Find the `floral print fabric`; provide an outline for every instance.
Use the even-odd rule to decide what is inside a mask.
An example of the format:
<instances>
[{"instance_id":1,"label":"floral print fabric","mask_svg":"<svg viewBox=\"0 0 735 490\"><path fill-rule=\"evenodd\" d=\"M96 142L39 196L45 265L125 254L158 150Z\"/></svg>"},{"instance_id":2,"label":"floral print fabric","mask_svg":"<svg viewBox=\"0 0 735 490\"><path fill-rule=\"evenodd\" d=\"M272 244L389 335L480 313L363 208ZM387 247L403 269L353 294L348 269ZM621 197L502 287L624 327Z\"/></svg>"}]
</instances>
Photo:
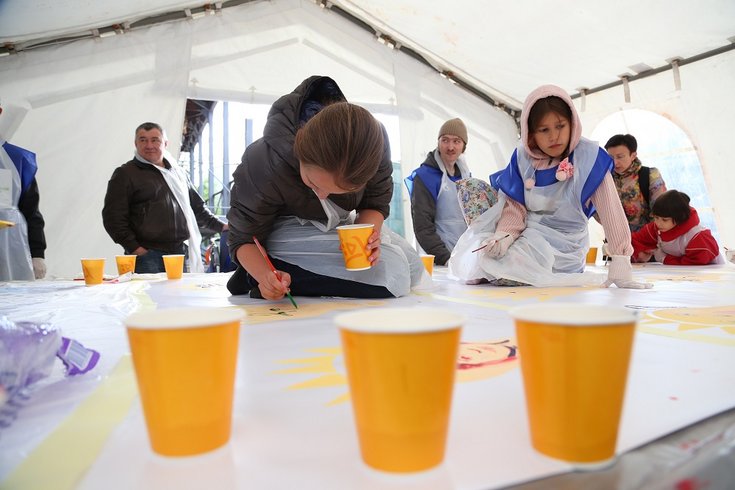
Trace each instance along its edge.
<instances>
[{"instance_id":1,"label":"floral print fabric","mask_svg":"<svg viewBox=\"0 0 735 490\"><path fill-rule=\"evenodd\" d=\"M628 220L631 233L640 229L652 220L650 213L651 208L657 197L667 190L659 170L651 166L649 175L650 203L646 202L640 190L638 173L642 165L641 161L636 159L627 170L620 174L613 171L612 175L626 216Z\"/></svg>"},{"instance_id":2,"label":"floral print fabric","mask_svg":"<svg viewBox=\"0 0 735 490\"><path fill-rule=\"evenodd\" d=\"M456 181L459 202L466 223L469 227L470 223L498 202L498 195L496 190L486 182L476 178L468 178Z\"/></svg>"}]
</instances>

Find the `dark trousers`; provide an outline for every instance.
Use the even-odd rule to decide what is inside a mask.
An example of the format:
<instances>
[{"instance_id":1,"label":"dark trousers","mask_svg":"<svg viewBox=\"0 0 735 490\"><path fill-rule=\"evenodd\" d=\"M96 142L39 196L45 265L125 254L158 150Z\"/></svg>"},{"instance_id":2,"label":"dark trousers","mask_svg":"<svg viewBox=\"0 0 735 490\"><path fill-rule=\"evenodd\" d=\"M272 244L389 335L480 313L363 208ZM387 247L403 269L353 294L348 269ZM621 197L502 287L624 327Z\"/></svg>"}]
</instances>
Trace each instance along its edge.
<instances>
[{"instance_id":1,"label":"dark trousers","mask_svg":"<svg viewBox=\"0 0 735 490\"><path fill-rule=\"evenodd\" d=\"M276 269L290 274L291 278L290 293L294 296L316 297L325 296L331 296L355 298L390 298L394 297L385 287L366 284L317 274L294 265L271 257L271 260ZM232 295L241 295L249 293L252 298L262 298L257 287L259 283L239 264L236 270L227 283L227 288Z\"/></svg>"},{"instance_id":2,"label":"dark trousers","mask_svg":"<svg viewBox=\"0 0 735 490\"><path fill-rule=\"evenodd\" d=\"M148 249L147 253L136 257L135 273L154 273L165 272L165 267L163 261L163 255L172 254L185 254L184 272L188 272L188 260L186 246L182 245L181 251L175 252L168 252L152 249Z\"/></svg>"}]
</instances>

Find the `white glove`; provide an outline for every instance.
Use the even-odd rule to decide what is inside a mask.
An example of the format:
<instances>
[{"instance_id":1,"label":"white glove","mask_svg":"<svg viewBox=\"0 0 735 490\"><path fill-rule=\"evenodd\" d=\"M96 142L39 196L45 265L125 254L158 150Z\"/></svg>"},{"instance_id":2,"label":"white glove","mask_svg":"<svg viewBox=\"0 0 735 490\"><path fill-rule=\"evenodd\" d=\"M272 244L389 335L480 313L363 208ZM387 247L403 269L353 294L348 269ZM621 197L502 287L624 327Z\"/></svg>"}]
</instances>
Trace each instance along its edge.
<instances>
[{"instance_id":1,"label":"white glove","mask_svg":"<svg viewBox=\"0 0 735 490\"><path fill-rule=\"evenodd\" d=\"M510 234L503 232L495 232L494 235L484 240L481 244L485 249L484 253L489 257L495 258L499 258L503 257L514 240L514 239Z\"/></svg>"},{"instance_id":2,"label":"white glove","mask_svg":"<svg viewBox=\"0 0 735 490\"><path fill-rule=\"evenodd\" d=\"M660 249L661 248L656 248L653 252L654 259L658 262L663 263L665 258L667 254Z\"/></svg>"},{"instance_id":3,"label":"white glove","mask_svg":"<svg viewBox=\"0 0 735 490\"><path fill-rule=\"evenodd\" d=\"M32 258L32 263L35 279L43 279L45 276L47 271L44 259L39 257Z\"/></svg>"},{"instance_id":4,"label":"white glove","mask_svg":"<svg viewBox=\"0 0 735 490\"><path fill-rule=\"evenodd\" d=\"M603 283L602 287L608 287L614 283L618 288L635 289L648 289L653 287L653 283L643 283L632 280L632 268L629 256L612 255L610 263L608 267L608 279Z\"/></svg>"}]
</instances>

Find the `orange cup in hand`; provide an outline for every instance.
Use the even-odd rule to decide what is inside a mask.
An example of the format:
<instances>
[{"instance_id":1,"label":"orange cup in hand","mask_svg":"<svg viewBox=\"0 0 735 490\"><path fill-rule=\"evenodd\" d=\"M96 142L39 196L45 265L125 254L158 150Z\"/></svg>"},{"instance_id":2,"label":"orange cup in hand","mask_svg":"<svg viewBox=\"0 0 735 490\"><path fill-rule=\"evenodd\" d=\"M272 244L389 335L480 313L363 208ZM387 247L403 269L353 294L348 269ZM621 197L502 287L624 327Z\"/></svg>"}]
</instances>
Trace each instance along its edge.
<instances>
[{"instance_id":1,"label":"orange cup in hand","mask_svg":"<svg viewBox=\"0 0 735 490\"><path fill-rule=\"evenodd\" d=\"M373 234L374 224L353 224L349 225L338 226L337 229L345 264L346 270L357 271L370 269L371 265L367 249L368 239Z\"/></svg>"}]
</instances>

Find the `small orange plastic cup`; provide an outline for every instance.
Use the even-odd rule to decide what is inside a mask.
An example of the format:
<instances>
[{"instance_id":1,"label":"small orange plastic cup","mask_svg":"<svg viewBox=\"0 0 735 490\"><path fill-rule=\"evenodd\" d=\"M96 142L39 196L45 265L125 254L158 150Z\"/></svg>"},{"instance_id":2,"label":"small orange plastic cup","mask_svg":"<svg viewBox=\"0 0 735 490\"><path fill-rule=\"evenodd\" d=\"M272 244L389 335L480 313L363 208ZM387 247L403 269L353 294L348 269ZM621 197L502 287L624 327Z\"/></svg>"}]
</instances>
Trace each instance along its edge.
<instances>
[{"instance_id":1,"label":"small orange plastic cup","mask_svg":"<svg viewBox=\"0 0 735 490\"><path fill-rule=\"evenodd\" d=\"M125 320L130 347L150 442L154 452L166 456L188 456L213 450L227 443L230 437L233 399L240 324L245 314L244 310L232 308L182 308L135 313Z\"/></svg>"},{"instance_id":2,"label":"small orange plastic cup","mask_svg":"<svg viewBox=\"0 0 735 490\"><path fill-rule=\"evenodd\" d=\"M431 277L433 275L433 271L435 256L430 254L422 254L420 257L427 272Z\"/></svg>"},{"instance_id":3,"label":"small orange plastic cup","mask_svg":"<svg viewBox=\"0 0 735 490\"><path fill-rule=\"evenodd\" d=\"M118 275L122 275L129 272L134 272L135 268L136 260L137 255L117 255L115 256L118 273Z\"/></svg>"},{"instance_id":4,"label":"small orange plastic cup","mask_svg":"<svg viewBox=\"0 0 735 490\"><path fill-rule=\"evenodd\" d=\"M340 330L354 416L363 461L372 468L390 472L417 472L440 465L444 457L461 329L464 319L459 315L439 308L375 308L337 315L335 322Z\"/></svg>"},{"instance_id":5,"label":"small orange plastic cup","mask_svg":"<svg viewBox=\"0 0 735 490\"><path fill-rule=\"evenodd\" d=\"M369 238L373 232L374 224L351 224L337 227L346 269L353 271L367 270L371 268L371 264L368 259L369 255L366 249Z\"/></svg>"},{"instance_id":6,"label":"small orange plastic cup","mask_svg":"<svg viewBox=\"0 0 735 490\"><path fill-rule=\"evenodd\" d=\"M534 448L545 455L575 464L580 469L600 469L614 462L618 432L636 323L636 313L624 308L587 304L558 304L541 304L514 308L509 312L515 321L532 443Z\"/></svg>"},{"instance_id":7,"label":"small orange plastic cup","mask_svg":"<svg viewBox=\"0 0 735 490\"><path fill-rule=\"evenodd\" d=\"M586 255L586 264L594 265L596 263L598 252L598 248L596 247L590 247Z\"/></svg>"},{"instance_id":8,"label":"small orange plastic cup","mask_svg":"<svg viewBox=\"0 0 735 490\"><path fill-rule=\"evenodd\" d=\"M85 283L87 286L98 285L103 283L105 258L83 258L81 261Z\"/></svg>"},{"instance_id":9,"label":"small orange plastic cup","mask_svg":"<svg viewBox=\"0 0 735 490\"><path fill-rule=\"evenodd\" d=\"M171 280L176 279L181 279L183 274L184 258L184 254L172 254L168 255L163 255L163 260L167 278Z\"/></svg>"}]
</instances>

